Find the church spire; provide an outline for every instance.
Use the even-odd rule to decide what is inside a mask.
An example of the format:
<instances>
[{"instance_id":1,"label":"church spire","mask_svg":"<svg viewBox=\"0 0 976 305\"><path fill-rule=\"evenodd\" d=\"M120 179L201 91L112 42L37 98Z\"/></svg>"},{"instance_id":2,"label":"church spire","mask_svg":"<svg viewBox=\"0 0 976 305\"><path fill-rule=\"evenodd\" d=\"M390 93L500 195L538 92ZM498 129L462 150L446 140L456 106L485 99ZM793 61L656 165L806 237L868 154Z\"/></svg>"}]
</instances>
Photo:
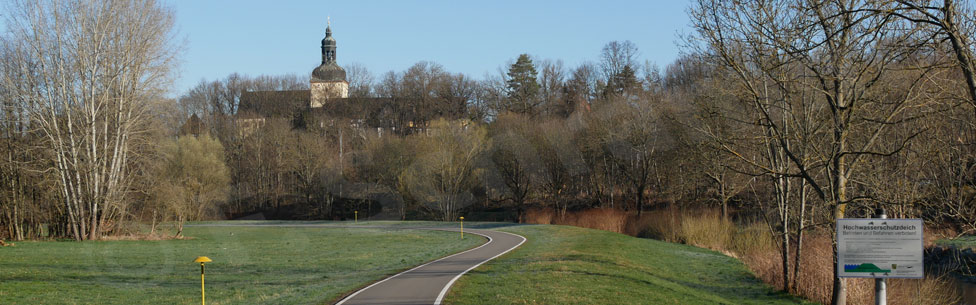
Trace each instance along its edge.
<instances>
[{"instance_id":1,"label":"church spire","mask_svg":"<svg viewBox=\"0 0 976 305\"><path fill-rule=\"evenodd\" d=\"M348 97L348 84L345 70L336 63L336 40L332 37L331 20L329 17L327 25L325 38L321 40L322 59L322 63L312 71L310 82L310 108L316 108L321 107L326 104L329 99Z\"/></svg>"},{"instance_id":2,"label":"church spire","mask_svg":"<svg viewBox=\"0 0 976 305\"><path fill-rule=\"evenodd\" d=\"M326 37L322 39L321 44L322 61L320 65L312 71L312 81L331 82L345 82L345 71L336 63L336 40L332 37L331 23L331 19L326 29Z\"/></svg>"},{"instance_id":3,"label":"church spire","mask_svg":"<svg viewBox=\"0 0 976 305\"><path fill-rule=\"evenodd\" d=\"M322 64L335 63L336 61L336 40L332 37L331 24L331 20L329 20L327 25L326 34L325 38L321 41L322 57Z\"/></svg>"}]
</instances>

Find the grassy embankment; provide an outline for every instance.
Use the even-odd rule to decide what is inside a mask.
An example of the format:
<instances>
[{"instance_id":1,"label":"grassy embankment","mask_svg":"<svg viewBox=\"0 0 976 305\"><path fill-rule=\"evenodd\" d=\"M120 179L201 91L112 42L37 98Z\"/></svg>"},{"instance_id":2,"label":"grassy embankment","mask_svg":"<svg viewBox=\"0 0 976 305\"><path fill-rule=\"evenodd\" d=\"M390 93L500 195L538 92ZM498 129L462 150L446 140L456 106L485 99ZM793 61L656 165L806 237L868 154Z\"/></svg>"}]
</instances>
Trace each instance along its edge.
<instances>
[{"instance_id":1,"label":"grassy embankment","mask_svg":"<svg viewBox=\"0 0 976 305\"><path fill-rule=\"evenodd\" d=\"M385 276L449 254L473 247L484 242L483 238L467 238L459 243L457 233L435 231L331 228L275 227L188 227L184 233L193 239L156 241L32 242L17 242L15 247L0 247L0 304L200 304L199 265L191 262L196 256L206 255L215 261L207 264L207 304L300 304L323 303Z\"/></svg>"},{"instance_id":2,"label":"grassy embankment","mask_svg":"<svg viewBox=\"0 0 976 305\"><path fill-rule=\"evenodd\" d=\"M611 232L566 226L539 225L535 226L519 226L500 229L525 236L528 240L520 249L473 270L457 282L445 300L446 304L791 304L808 302L776 291L756 278L740 261L713 251L691 246L637 238Z\"/></svg>"},{"instance_id":3,"label":"grassy embankment","mask_svg":"<svg viewBox=\"0 0 976 305\"><path fill-rule=\"evenodd\" d=\"M717 209L688 209L690 210L666 209L646 211L641 218L634 214L612 209L594 209L567 213L562 217L558 217L549 209L530 210L527 214L530 222L569 225L598 229L657 239L715 250L740 259L755 276L777 289L783 287L782 261L777 239L766 224L757 221L737 223L723 219ZM813 302L830 303L833 275L833 247L829 230L809 230L804 236L799 276L795 277L794 293ZM889 300L891 304L954 304L959 295L952 280L939 275L930 274L925 280L905 279L892 279L888 281ZM874 281L870 279L848 279L847 297L850 304L868 304L874 301ZM926 229L926 244L944 234ZM796 275L794 267L796 252L790 251L791 275Z\"/></svg>"}]
</instances>

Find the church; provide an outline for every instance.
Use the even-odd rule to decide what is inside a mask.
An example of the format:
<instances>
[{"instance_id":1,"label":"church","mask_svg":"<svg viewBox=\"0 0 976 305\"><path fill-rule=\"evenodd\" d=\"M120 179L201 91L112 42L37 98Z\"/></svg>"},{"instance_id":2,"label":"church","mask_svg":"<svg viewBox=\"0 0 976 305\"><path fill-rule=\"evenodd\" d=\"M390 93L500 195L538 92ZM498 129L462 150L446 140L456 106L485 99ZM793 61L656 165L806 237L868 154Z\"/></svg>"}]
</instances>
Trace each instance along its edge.
<instances>
[{"instance_id":1,"label":"church","mask_svg":"<svg viewBox=\"0 0 976 305\"><path fill-rule=\"evenodd\" d=\"M312 71L309 82L309 90L265 91L250 91L242 94L238 110L238 121L244 130L252 130L261 126L269 118L291 119L295 128L303 128L311 125L326 126L333 126L341 121L347 121L352 126L364 128L375 128L379 131L387 130L397 134L408 134L425 127L426 123L437 118L457 119L463 116L466 108L465 99L447 97L437 98L410 96L368 97L350 97L346 71L337 63L337 43L332 33L331 25L327 25L325 36L321 41L321 64Z\"/></svg>"}]
</instances>

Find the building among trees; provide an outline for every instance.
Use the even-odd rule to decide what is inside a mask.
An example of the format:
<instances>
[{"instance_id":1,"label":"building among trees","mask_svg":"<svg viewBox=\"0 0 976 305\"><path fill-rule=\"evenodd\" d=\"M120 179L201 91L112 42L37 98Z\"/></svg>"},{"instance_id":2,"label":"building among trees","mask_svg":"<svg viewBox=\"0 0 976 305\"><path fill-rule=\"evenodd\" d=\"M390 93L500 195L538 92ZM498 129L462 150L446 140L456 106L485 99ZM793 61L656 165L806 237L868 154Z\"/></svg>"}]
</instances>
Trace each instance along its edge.
<instances>
[{"instance_id":1,"label":"building among trees","mask_svg":"<svg viewBox=\"0 0 976 305\"><path fill-rule=\"evenodd\" d=\"M332 34L331 25L326 28L326 35L321 41L322 63L311 72L309 90L259 91L245 92L241 95L238 114L238 121L245 134L263 125L266 118L284 118L292 120L294 127L302 128L314 125L322 127L331 126L342 120L356 127L384 129L395 133L406 134L416 129L425 127L429 121L442 117L455 120L465 115L466 99L459 97L446 96L432 97L350 97L346 71L337 64L337 43Z\"/></svg>"}]
</instances>

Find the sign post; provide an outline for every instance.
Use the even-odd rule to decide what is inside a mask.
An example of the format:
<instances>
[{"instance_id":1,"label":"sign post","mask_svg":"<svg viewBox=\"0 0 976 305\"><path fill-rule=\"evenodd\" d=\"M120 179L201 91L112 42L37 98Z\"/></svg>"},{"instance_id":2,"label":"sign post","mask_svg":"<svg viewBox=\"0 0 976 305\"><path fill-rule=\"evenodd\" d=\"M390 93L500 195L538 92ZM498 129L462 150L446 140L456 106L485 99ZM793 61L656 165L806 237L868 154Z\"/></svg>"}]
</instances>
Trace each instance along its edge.
<instances>
[{"instance_id":1,"label":"sign post","mask_svg":"<svg viewBox=\"0 0 976 305\"><path fill-rule=\"evenodd\" d=\"M836 231L838 268L839 277L868 278L876 278L876 304L886 304L886 278L909 278L920 279L924 277L923 253L923 225L921 219L889 219L882 209L878 214L879 218L857 219L838 219Z\"/></svg>"},{"instance_id":2,"label":"sign post","mask_svg":"<svg viewBox=\"0 0 976 305\"><path fill-rule=\"evenodd\" d=\"M462 215L460 218L460 227L461 239L463 239L463 222L464 218Z\"/></svg>"},{"instance_id":3,"label":"sign post","mask_svg":"<svg viewBox=\"0 0 976 305\"><path fill-rule=\"evenodd\" d=\"M213 261L209 258L205 256L199 256L201 257L197 257L194 261L196 263L200 263L201 271L201 291L202 305L205 305L205 290L204 273L205 269L204 264L207 262L211 262Z\"/></svg>"},{"instance_id":4,"label":"sign post","mask_svg":"<svg viewBox=\"0 0 976 305\"><path fill-rule=\"evenodd\" d=\"M887 305L886 294L887 296L886 289L886 278L876 278L875 283L876 305ZM884 209L883 208L878 210L878 213L876 213L876 217L883 219L888 219Z\"/></svg>"}]
</instances>

